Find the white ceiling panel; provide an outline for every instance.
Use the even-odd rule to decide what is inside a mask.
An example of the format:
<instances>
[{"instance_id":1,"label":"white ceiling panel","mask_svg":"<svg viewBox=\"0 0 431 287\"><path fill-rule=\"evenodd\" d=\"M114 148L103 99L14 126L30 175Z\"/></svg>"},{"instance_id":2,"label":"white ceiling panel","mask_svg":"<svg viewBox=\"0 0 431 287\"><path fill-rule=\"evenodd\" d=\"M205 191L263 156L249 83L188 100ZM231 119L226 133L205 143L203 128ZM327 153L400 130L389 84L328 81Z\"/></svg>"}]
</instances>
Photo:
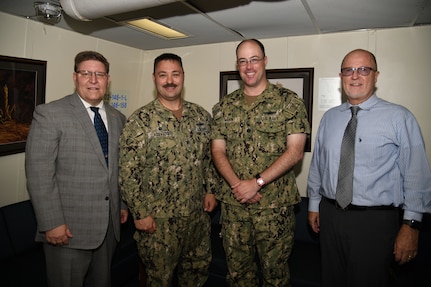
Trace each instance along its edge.
<instances>
[{"instance_id":1,"label":"white ceiling panel","mask_svg":"<svg viewBox=\"0 0 431 287\"><path fill-rule=\"evenodd\" d=\"M239 41L245 38L255 38L259 39L306 35L365 29L372 29L402 27L409 27L417 25L431 25L431 0L255 0L187 0L161 5L154 7L120 13L91 21L81 21L73 19L64 13L58 27L144 50L148 50L234 41ZM159 38L153 35L124 26L120 22L124 20L131 20L140 17L150 17L192 36L188 38L175 40L167 40ZM6 13L22 17L34 16L33 0L0 0L0 11ZM103 5L113 0L93 0L92 5ZM52 2L60 2L55 0L46 0ZM75 1L91 1L89 0L71 0Z\"/></svg>"}]
</instances>

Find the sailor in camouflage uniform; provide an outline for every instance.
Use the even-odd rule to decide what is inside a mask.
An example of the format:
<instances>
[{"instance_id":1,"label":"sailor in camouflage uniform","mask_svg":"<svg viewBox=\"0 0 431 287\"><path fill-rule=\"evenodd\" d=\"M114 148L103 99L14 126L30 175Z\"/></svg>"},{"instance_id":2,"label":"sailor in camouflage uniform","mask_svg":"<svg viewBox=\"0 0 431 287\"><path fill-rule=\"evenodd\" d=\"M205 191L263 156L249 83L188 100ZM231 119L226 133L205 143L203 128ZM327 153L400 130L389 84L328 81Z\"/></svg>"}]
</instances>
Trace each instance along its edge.
<instances>
[{"instance_id":1,"label":"sailor in camouflage uniform","mask_svg":"<svg viewBox=\"0 0 431 287\"><path fill-rule=\"evenodd\" d=\"M304 102L292 91L269 83L266 78L265 69L267 62L263 46L258 40L248 39L240 43L237 48L237 66L244 85L241 88L226 96L213 108L214 125L212 135L212 152L214 163L226 182L217 196L222 203L222 236L228 264L228 282L230 286L242 286L246 287L259 286L258 273L255 257L258 257L262 274L263 286L289 286L290 277L288 262L292 247L295 222L293 206L301 200L296 183L293 168L302 158L307 135L310 131Z\"/></svg>"},{"instance_id":2,"label":"sailor in camouflage uniform","mask_svg":"<svg viewBox=\"0 0 431 287\"><path fill-rule=\"evenodd\" d=\"M203 286L208 276L208 269L211 259L210 232L210 219L208 213L214 209L217 203L212 192L217 175L211 160L210 143L211 115L200 106L186 101L181 98L184 80L184 74L181 58L174 54L163 54L155 59L153 78L158 94L156 99L133 113L127 121L120 139L120 186L123 198L127 203L134 218L137 231L135 235L140 255L147 273L147 286L173 286L174 282L179 286ZM177 267L178 278L174 278L174 271Z\"/></svg>"}]
</instances>

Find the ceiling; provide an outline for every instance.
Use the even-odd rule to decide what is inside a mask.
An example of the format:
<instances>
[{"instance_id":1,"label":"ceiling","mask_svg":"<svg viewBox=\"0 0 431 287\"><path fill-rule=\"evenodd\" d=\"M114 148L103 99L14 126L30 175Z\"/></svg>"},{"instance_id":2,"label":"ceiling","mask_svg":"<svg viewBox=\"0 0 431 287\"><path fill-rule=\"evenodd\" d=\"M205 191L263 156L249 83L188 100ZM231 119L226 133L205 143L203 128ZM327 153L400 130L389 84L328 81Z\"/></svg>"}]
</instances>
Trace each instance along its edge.
<instances>
[{"instance_id":1,"label":"ceiling","mask_svg":"<svg viewBox=\"0 0 431 287\"><path fill-rule=\"evenodd\" d=\"M77 20L64 13L60 22L54 25L58 27L144 50L148 50L215 43L237 41L247 38L255 38L259 39L306 35L312 35L364 29L407 27L422 25L431 25L431 0L254 0L198 0L176 1L169 3L146 8L120 12L90 21L83 21ZM122 25L117 22L134 19L148 16L191 36L187 38L172 40L167 40ZM0 11L14 15L33 18L35 12L33 6L34 0L0 0ZM64 1L87 2L93 5L106 5L114 0L60 0ZM159 0L160 4L167 1ZM147 1L141 0L142 4ZM47 0L52 2L56 0Z\"/></svg>"}]
</instances>

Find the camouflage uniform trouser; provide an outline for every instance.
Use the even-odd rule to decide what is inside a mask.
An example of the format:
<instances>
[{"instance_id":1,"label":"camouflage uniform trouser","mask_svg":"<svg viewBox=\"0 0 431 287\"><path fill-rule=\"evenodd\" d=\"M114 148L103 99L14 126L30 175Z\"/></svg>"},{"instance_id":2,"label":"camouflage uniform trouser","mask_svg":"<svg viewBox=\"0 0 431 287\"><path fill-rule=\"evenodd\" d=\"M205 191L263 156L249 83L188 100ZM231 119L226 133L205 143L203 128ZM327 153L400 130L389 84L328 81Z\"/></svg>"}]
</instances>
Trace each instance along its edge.
<instances>
[{"instance_id":1,"label":"camouflage uniform trouser","mask_svg":"<svg viewBox=\"0 0 431 287\"><path fill-rule=\"evenodd\" d=\"M198 212L186 217L164 218L155 218L157 227L156 232L152 234L145 232L137 231L134 236L137 243L140 256L144 264L147 275L147 286L152 287L164 287L173 286L175 268L178 276L178 282L176 286L189 287L194 287L203 286L208 277L208 268L211 261L210 222L210 217L205 211Z\"/></svg>"},{"instance_id":2,"label":"camouflage uniform trouser","mask_svg":"<svg viewBox=\"0 0 431 287\"><path fill-rule=\"evenodd\" d=\"M260 271L262 272L263 286L272 286L281 287L290 286L290 274L288 266L288 261L293 245L295 222L295 218L293 206L279 208L255 209L245 206L236 206L223 204L222 209L222 230L223 244L226 254L228 269L228 274L227 278L229 286L234 287L248 287L259 286L258 269L256 262L256 252L260 263Z\"/></svg>"}]
</instances>

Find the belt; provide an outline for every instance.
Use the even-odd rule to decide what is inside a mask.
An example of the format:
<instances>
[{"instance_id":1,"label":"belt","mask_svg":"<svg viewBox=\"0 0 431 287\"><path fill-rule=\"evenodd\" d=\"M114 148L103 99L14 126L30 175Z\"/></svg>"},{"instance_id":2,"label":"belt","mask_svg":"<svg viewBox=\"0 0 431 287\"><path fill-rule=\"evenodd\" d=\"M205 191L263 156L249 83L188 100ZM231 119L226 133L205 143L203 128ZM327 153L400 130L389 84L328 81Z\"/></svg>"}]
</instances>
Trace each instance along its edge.
<instances>
[{"instance_id":1,"label":"belt","mask_svg":"<svg viewBox=\"0 0 431 287\"><path fill-rule=\"evenodd\" d=\"M334 205L337 209L346 210L355 210L359 211L372 210L392 210L397 208L393 205L389 205L371 206L362 206L350 204L347 207L343 208L340 206L336 200L324 197L322 198L332 205Z\"/></svg>"}]
</instances>

